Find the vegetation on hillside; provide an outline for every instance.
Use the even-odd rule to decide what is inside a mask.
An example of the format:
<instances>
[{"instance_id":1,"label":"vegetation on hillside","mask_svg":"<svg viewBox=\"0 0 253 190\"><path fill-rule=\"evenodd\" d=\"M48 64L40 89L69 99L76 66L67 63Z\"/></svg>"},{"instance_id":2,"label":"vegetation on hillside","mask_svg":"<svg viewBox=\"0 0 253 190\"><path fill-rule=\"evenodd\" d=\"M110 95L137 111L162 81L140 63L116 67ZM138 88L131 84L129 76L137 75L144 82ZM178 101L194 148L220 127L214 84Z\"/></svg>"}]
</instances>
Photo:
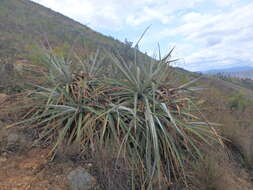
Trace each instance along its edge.
<instances>
[{"instance_id":1,"label":"vegetation on hillside","mask_svg":"<svg viewBox=\"0 0 253 190\"><path fill-rule=\"evenodd\" d=\"M91 153L95 151L111 151L115 156L116 160L122 159L129 168L131 179L128 187L140 189L159 189L164 185L169 185L179 180L186 182L185 166L190 160L201 159L203 151L201 146L221 142L213 127L200 114L194 115L197 111L188 87L194 80L176 87L169 63L175 61L170 58L172 50L164 59L144 63L138 62L127 62L119 55L115 55L106 51L101 58L98 51L90 60L75 65L78 69L71 68L70 64L64 60L51 54L47 56L44 72L46 79L45 86L36 85L21 97L21 101L25 102L24 115L25 120L18 123L30 122L29 126L35 126L39 133L39 140L55 143L53 150L55 154L60 145L69 146L74 143L79 146L80 152ZM111 58L109 62L104 63L105 57Z\"/></svg>"},{"instance_id":2,"label":"vegetation on hillside","mask_svg":"<svg viewBox=\"0 0 253 190\"><path fill-rule=\"evenodd\" d=\"M20 59L29 59L36 45L50 46L57 51L61 53L67 53L74 49L76 53L79 53L80 55L87 54L91 52L95 52L97 48L104 48L110 51L119 51L122 56L126 59L133 59L134 55L134 50L130 47L131 43L123 43L111 37L108 37L96 32L89 28L73 20L40 5L27 0L1 0L0 7L0 31L1 35L0 40L0 63L12 63ZM147 57L139 52L143 56L138 56L143 58Z\"/></svg>"},{"instance_id":3,"label":"vegetation on hillside","mask_svg":"<svg viewBox=\"0 0 253 190\"><path fill-rule=\"evenodd\" d=\"M84 160L92 159L101 189L151 189L232 190L253 190L252 177L253 151L252 147L253 121L253 81L248 79L243 80L220 75L210 77L186 71L182 69L170 67L171 60L171 52L163 59L155 60L148 57L132 47L132 43L127 40L123 43L104 36L72 20L41 6L26 0L1 0L0 7L0 91L11 95L1 103L0 120L8 123L12 121L22 128L35 130L34 144L38 146L42 144L52 148L51 158L61 158L61 149L72 149L75 153L74 157ZM39 42L46 48L42 48L35 41ZM207 121L212 121L220 124L216 125Z\"/></svg>"},{"instance_id":4,"label":"vegetation on hillside","mask_svg":"<svg viewBox=\"0 0 253 190\"><path fill-rule=\"evenodd\" d=\"M216 77L221 79L225 81L227 81L234 84L245 87L246 88L253 90L253 80L249 78L241 78L233 77L226 75L220 74L215 75Z\"/></svg>"}]
</instances>

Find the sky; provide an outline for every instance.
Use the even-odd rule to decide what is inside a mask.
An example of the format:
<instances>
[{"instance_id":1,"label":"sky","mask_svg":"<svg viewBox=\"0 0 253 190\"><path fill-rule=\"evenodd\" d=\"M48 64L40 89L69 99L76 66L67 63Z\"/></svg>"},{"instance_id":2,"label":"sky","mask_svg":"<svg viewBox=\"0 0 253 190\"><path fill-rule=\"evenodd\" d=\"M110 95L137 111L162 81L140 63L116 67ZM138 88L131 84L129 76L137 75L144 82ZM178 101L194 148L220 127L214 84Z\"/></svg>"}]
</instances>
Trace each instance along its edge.
<instances>
[{"instance_id":1,"label":"sky","mask_svg":"<svg viewBox=\"0 0 253 190\"><path fill-rule=\"evenodd\" d=\"M137 42L144 30L151 24L150 28L139 45L140 49L152 56L157 55L159 42L163 56L172 48L175 47L173 57L180 59L175 65L191 71L202 71L214 69L220 69L241 66L253 66L253 0L32 0L90 27L97 31L123 41L127 38L128 41Z\"/></svg>"}]
</instances>

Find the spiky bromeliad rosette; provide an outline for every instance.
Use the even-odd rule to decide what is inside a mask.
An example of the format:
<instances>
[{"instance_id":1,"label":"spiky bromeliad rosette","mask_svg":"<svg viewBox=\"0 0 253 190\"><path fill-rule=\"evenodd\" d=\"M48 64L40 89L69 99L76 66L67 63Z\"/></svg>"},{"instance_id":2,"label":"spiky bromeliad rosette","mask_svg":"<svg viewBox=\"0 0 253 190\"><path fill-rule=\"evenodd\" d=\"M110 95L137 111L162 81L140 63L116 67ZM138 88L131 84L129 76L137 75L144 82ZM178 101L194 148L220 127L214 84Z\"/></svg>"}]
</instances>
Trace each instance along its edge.
<instances>
[{"instance_id":1,"label":"spiky bromeliad rosette","mask_svg":"<svg viewBox=\"0 0 253 190\"><path fill-rule=\"evenodd\" d=\"M151 188L155 180L171 183L171 180L183 176L185 158L199 158L201 154L201 144L210 142L218 138L207 122L203 122L196 116L192 115L193 103L187 89L190 82L179 87L172 87L176 77L171 74L172 70L170 66L170 54L159 61L152 60L147 63L138 62L126 63L123 58L108 53L104 54L111 60L105 64L99 57L97 52L91 61L81 63L78 72L72 72L68 63L63 59L58 59L53 56L48 56L47 63L48 72L45 73L49 81L47 87L36 86L27 98L32 98L33 100L27 113L25 120L33 123L38 128L40 140L55 142L54 151L62 143L70 144L75 143L79 144L84 151L94 151L95 147L109 149L111 145L116 147L117 155L126 159L129 163L134 175L138 176L146 188Z\"/></svg>"}]
</instances>

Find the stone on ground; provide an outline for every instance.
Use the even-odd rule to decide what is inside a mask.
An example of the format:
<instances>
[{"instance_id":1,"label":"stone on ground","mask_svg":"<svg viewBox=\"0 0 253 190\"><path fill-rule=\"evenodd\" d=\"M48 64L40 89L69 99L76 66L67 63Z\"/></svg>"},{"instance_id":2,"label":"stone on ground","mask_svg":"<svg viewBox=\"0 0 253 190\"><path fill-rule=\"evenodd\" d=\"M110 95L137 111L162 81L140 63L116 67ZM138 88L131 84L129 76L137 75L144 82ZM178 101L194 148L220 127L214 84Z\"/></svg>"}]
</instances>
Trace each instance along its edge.
<instances>
[{"instance_id":1,"label":"stone on ground","mask_svg":"<svg viewBox=\"0 0 253 190\"><path fill-rule=\"evenodd\" d=\"M81 168L77 168L69 173L67 177L67 181L69 189L70 190L92 190L96 185L96 179L88 173L85 169Z\"/></svg>"}]
</instances>

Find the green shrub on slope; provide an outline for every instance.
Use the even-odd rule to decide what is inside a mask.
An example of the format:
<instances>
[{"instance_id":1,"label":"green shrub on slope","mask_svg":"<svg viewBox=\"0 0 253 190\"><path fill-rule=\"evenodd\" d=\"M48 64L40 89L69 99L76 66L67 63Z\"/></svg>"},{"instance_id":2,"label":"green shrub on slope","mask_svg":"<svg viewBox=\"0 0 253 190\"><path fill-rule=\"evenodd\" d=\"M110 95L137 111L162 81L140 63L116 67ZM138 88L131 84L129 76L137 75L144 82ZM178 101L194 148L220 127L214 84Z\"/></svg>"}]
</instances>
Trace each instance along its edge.
<instances>
[{"instance_id":1,"label":"green shrub on slope","mask_svg":"<svg viewBox=\"0 0 253 190\"><path fill-rule=\"evenodd\" d=\"M192 113L196 108L190 97L188 86L195 81L177 87L173 86L173 80L170 67L171 59L171 51L163 60L144 63L135 61L127 63L120 55L116 55L106 52L100 57L98 51L89 61L83 62L78 70L72 71L70 63L63 59L59 59L52 55L48 55L46 61L47 72L43 73L48 79L48 86L35 86L24 99L26 106L25 120L19 123L31 122L36 126L39 132L40 140L56 142L53 151L63 143L69 144L78 143L83 151L95 151L96 146L102 149L110 149L111 145L116 146L118 158L121 157L127 161L132 171L132 175L142 184L140 188L147 189L158 189L157 184L165 183L170 184L179 178L184 179L184 165L187 159L196 159L201 157L201 144L208 143L218 138L215 132L208 123L203 121ZM107 63L103 64L103 57L106 57Z\"/></svg>"}]
</instances>

